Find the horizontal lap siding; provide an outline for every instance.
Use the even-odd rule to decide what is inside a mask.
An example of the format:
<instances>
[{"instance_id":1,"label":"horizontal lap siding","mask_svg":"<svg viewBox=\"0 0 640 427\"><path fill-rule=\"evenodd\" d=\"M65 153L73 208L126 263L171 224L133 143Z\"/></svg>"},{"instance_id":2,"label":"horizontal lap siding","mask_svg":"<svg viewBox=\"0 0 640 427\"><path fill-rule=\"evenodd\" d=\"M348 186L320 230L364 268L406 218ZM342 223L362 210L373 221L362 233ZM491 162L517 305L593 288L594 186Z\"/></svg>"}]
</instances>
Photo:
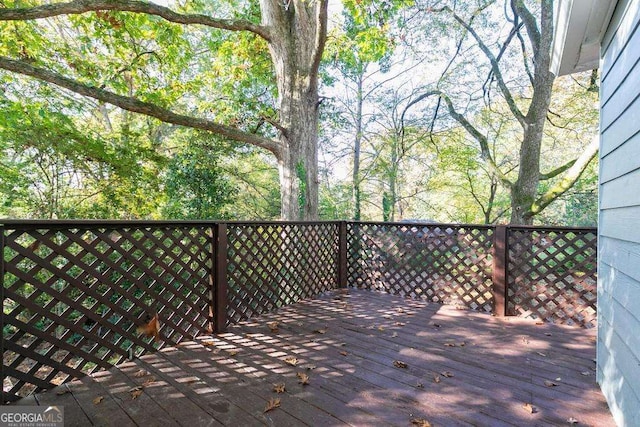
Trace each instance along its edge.
<instances>
[{"instance_id":1,"label":"horizontal lap siding","mask_svg":"<svg viewBox=\"0 0 640 427\"><path fill-rule=\"evenodd\" d=\"M640 330L640 0L620 1L603 45L601 101L600 198L599 234L598 335L598 381L608 401L615 419L619 425L640 425Z\"/></svg>"}]
</instances>

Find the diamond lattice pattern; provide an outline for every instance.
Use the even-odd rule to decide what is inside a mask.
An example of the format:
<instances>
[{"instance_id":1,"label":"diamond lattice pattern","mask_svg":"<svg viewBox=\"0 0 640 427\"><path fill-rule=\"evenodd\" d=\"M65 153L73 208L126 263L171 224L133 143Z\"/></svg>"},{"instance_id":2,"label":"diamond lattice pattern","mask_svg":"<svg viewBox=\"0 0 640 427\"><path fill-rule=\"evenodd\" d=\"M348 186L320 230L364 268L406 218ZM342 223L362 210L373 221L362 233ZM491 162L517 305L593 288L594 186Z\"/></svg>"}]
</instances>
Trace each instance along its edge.
<instances>
[{"instance_id":1,"label":"diamond lattice pattern","mask_svg":"<svg viewBox=\"0 0 640 427\"><path fill-rule=\"evenodd\" d=\"M509 261L507 309L509 314L543 319L560 323L592 327L596 325L596 233L592 230L552 230L511 228L509 235Z\"/></svg>"},{"instance_id":2,"label":"diamond lattice pattern","mask_svg":"<svg viewBox=\"0 0 640 427\"><path fill-rule=\"evenodd\" d=\"M3 358L5 399L14 400L35 390L46 389L100 368L108 368L127 357L154 350L161 345L139 335L135 330L157 313L160 321L161 343L178 343L185 337L192 337L209 326L211 301L210 292L210 230L204 227L179 227L19 229L5 230L4 267L4 312L3 321L4 351Z\"/></svg>"}]
</instances>

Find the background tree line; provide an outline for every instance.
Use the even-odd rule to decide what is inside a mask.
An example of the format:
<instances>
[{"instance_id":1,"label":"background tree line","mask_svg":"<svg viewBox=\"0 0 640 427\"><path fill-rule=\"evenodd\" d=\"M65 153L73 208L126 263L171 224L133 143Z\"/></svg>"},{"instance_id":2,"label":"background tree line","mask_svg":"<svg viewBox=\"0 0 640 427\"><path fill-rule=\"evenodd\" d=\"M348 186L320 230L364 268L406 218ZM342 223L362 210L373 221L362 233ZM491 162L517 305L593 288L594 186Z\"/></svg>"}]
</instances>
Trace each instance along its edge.
<instances>
[{"instance_id":1,"label":"background tree line","mask_svg":"<svg viewBox=\"0 0 640 427\"><path fill-rule=\"evenodd\" d=\"M284 219L343 218L390 220L426 218L450 222L499 222L594 225L597 205L596 151L598 75L591 73L558 79L549 71L554 9L553 1L491 0L464 2L428 0L346 0L329 5L326 0L201 1L146 2L133 0L45 2L4 0L0 6L0 215L7 217L58 218L157 218Z\"/></svg>"}]
</instances>

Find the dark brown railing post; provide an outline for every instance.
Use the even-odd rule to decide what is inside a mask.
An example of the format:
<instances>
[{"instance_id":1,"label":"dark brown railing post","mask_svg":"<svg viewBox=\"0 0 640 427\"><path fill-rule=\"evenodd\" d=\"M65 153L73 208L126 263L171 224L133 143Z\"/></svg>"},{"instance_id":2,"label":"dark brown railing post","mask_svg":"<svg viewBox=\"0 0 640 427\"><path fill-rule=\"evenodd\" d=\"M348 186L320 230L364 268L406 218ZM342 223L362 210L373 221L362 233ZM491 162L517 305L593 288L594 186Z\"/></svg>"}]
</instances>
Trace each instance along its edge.
<instances>
[{"instance_id":1,"label":"dark brown railing post","mask_svg":"<svg viewBox=\"0 0 640 427\"><path fill-rule=\"evenodd\" d=\"M493 312L495 316L506 316L507 312L507 306L506 302L507 294L507 277L508 255L508 245L507 226L499 225L494 229L493 254L492 286L494 303Z\"/></svg>"},{"instance_id":2,"label":"dark brown railing post","mask_svg":"<svg viewBox=\"0 0 640 427\"><path fill-rule=\"evenodd\" d=\"M227 324L228 281L227 272L228 241L227 234L227 224L221 223L216 225L214 236L214 280L214 333L221 333L225 331Z\"/></svg>"},{"instance_id":3,"label":"dark brown railing post","mask_svg":"<svg viewBox=\"0 0 640 427\"><path fill-rule=\"evenodd\" d=\"M347 288L347 232L346 221L340 221L338 228L338 273L337 282L338 288Z\"/></svg>"}]
</instances>

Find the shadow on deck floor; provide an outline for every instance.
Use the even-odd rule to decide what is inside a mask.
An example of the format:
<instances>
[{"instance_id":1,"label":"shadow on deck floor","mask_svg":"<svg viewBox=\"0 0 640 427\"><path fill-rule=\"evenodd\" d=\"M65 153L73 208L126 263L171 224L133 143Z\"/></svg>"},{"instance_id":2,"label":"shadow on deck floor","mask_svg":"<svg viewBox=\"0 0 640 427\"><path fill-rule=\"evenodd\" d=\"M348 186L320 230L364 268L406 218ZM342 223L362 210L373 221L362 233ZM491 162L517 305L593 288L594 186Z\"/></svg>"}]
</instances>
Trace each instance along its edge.
<instances>
[{"instance_id":1,"label":"shadow on deck floor","mask_svg":"<svg viewBox=\"0 0 640 427\"><path fill-rule=\"evenodd\" d=\"M595 381L595 329L551 325L514 317L496 318L485 314L368 291L350 289L347 293L333 292L283 308L277 312L230 327L226 333L181 344L25 399L16 404L63 405L67 425L161 426L266 425L283 426L304 425L411 425L423 420L437 426L568 425L575 420L579 425L614 426L613 419ZM277 398L280 406L265 413L267 406ZM285 392L276 394L273 384L284 384ZM307 375L308 385L300 383Z\"/></svg>"}]
</instances>

